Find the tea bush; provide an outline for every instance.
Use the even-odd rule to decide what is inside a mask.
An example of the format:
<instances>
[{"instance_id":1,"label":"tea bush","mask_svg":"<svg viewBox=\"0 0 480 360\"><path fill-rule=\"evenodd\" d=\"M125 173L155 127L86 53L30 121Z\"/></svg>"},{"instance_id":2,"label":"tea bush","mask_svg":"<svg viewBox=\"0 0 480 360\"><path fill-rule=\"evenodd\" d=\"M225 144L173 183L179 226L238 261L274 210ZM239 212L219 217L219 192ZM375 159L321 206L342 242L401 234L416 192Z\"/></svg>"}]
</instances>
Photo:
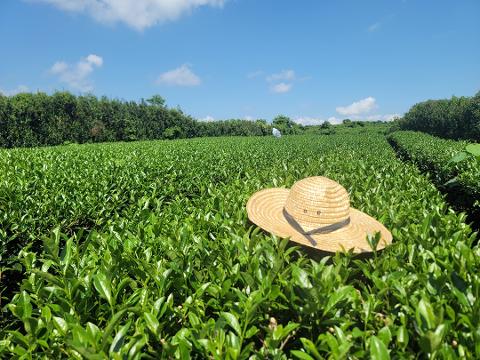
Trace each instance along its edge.
<instances>
[{"instance_id":1,"label":"tea bush","mask_svg":"<svg viewBox=\"0 0 480 360\"><path fill-rule=\"evenodd\" d=\"M448 192L455 198L454 201L462 205L465 210L478 212L478 202L480 199L480 159L473 156L462 156L464 159L458 158L458 154L463 154L468 143L464 141L447 140L423 133L419 132L405 131L400 131L389 134L389 140L401 156L416 163L421 170L430 174L433 181L439 188Z\"/></svg>"},{"instance_id":2,"label":"tea bush","mask_svg":"<svg viewBox=\"0 0 480 360\"><path fill-rule=\"evenodd\" d=\"M0 356L7 358L154 358L277 359L364 358L480 358L480 255L475 235L465 223L465 215L452 212L432 183L412 165L400 162L382 134L372 133L370 137L348 133L325 136L287 136L280 138L225 138L66 146L53 148L3 150L0 159L0 233L3 249L3 280L20 270L23 279L18 289L4 288L4 295L14 290L16 295L3 298L4 325L0 333ZM295 181L315 174L333 178L349 190L352 205L378 219L393 231L393 245L365 259L342 253L323 257L265 233L248 222L245 205L250 195L262 188L277 186L290 187Z\"/></svg>"}]
</instances>

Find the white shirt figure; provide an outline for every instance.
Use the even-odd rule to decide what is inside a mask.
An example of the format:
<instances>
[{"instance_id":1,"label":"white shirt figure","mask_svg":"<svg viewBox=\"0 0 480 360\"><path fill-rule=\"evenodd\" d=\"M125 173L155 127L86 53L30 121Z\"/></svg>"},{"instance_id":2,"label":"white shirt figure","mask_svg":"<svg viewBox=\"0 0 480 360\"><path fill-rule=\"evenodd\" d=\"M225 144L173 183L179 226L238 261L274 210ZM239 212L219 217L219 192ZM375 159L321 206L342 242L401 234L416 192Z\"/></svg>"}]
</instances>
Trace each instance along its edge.
<instances>
[{"instance_id":1,"label":"white shirt figure","mask_svg":"<svg viewBox=\"0 0 480 360\"><path fill-rule=\"evenodd\" d=\"M278 129L274 128L273 127L272 132L273 136L277 138L280 138L281 137L281 133Z\"/></svg>"}]
</instances>

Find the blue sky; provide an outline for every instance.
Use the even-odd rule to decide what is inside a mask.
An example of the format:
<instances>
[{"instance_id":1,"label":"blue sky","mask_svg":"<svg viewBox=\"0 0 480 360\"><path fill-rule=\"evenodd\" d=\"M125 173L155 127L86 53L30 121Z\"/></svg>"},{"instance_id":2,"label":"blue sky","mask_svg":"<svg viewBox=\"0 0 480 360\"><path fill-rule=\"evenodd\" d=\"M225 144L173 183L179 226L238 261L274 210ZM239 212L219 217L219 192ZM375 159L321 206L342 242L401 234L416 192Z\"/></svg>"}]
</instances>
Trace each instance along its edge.
<instances>
[{"instance_id":1,"label":"blue sky","mask_svg":"<svg viewBox=\"0 0 480 360\"><path fill-rule=\"evenodd\" d=\"M67 90L77 93L86 92L129 100L136 100L160 93L171 107L179 106L187 113L201 119L262 118L270 120L278 114L285 114L304 124L319 123L327 119L335 122L344 118L361 119L389 119L395 114L403 114L414 103L431 98L472 95L480 89L480 0L341 0L335 1L307 0L0 0L1 59L0 64L0 91L9 95L21 91L42 91Z\"/></svg>"}]
</instances>

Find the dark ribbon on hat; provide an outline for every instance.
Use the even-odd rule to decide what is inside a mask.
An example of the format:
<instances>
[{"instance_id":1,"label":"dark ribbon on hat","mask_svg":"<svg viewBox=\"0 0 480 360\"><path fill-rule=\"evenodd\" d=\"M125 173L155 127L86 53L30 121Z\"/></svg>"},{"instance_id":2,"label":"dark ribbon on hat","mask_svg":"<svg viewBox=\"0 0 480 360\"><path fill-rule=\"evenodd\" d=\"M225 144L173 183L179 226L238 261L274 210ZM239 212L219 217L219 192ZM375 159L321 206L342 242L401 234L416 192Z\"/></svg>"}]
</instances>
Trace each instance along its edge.
<instances>
[{"instance_id":1,"label":"dark ribbon on hat","mask_svg":"<svg viewBox=\"0 0 480 360\"><path fill-rule=\"evenodd\" d=\"M290 215L284 207L283 214L288 223L296 230L306 236L314 246L318 243L310 236L317 234L327 234L340 229L346 226L350 223L350 217L342 221L332 224L314 229L313 230L305 231L300 224L296 221L294 217Z\"/></svg>"}]
</instances>

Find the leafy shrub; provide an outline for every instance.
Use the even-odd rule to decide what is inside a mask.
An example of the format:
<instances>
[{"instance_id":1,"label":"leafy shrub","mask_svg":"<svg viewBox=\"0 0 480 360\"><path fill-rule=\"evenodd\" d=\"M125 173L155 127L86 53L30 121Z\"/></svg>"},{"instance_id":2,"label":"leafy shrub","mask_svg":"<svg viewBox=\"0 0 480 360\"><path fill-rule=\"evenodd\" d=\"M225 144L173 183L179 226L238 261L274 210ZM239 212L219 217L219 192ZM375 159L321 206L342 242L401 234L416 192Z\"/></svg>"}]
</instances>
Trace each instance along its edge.
<instances>
[{"instance_id":1,"label":"leafy shrub","mask_svg":"<svg viewBox=\"0 0 480 360\"><path fill-rule=\"evenodd\" d=\"M185 114L179 109L166 107L164 99L157 95L145 101L129 102L104 97L98 98L92 95L75 96L67 92L57 92L50 96L44 93L24 93L9 97L0 95L0 147L27 147L51 145L58 145L68 142L82 143L95 142L127 141L165 138L169 139L189 137L243 135L268 135L270 127L265 122L241 120L217 122L209 124L197 121Z\"/></svg>"},{"instance_id":2,"label":"leafy shrub","mask_svg":"<svg viewBox=\"0 0 480 360\"><path fill-rule=\"evenodd\" d=\"M400 124L401 129L419 131L446 138L480 141L480 92L473 97L453 97L447 100L430 100L414 105L404 116Z\"/></svg>"},{"instance_id":3,"label":"leafy shrub","mask_svg":"<svg viewBox=\"0 0 480 360\"><path fill-rule=\"evenodd\" d=\"M479 145L468 144L466 141L458 141L442 139L437 137L419 132L401 131L390 134L389 139L400 155L406 159L414 161L422 171L430 173L432 179L435 183L441 189L451 193L456 198L453 200L466 210L478 212L476 203L480 198L480 159L475 156L468 156L468 148L474 154Z\"/></svg>"},{"instance_id":4,"label":"leafy shrub","mask_svg":"<svg viewBox=\"0 0 480 360\"><path fill-rule=\"evenodd\" d=\"M172 127L166 128L163 134L163 138L168 139L182 138L185 137L183 132L181 128L178 126L176 126Z\"/></svg>"}]
</instances>

